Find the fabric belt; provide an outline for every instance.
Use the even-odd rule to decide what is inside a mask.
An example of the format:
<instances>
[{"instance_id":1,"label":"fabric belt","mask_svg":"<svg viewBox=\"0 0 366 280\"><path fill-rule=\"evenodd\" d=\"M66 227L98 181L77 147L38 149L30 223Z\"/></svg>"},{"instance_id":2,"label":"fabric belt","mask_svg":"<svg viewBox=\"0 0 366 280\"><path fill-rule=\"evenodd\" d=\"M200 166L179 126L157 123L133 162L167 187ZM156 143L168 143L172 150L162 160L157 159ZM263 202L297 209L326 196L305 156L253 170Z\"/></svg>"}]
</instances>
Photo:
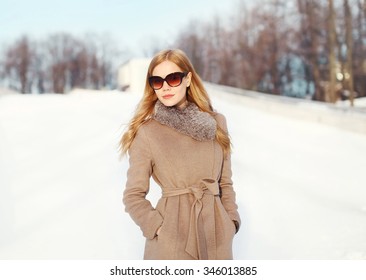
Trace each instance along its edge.
<instances>
[{"instance_id":1,"label":"fabric belt","mask_svg":"<svg viewBox=\"0 0 366 280\"><path fill-rule=\"evenodd\" d=\"M196 259L208 259L209 255L216 253L216 242L214 208L214 196L219 196L219 186L217 181L212 179L202 179L199 184L191 186L187 188L176 188L163 191L162 197L168 197L177 196L190 193L194 195L195 199L191 207L188 238L185 250L189 254ZM202 216L201 214L203 207L202 199L204 195L208 195L212 197L207 206L210 210L210 215L206 218L213 221L208 221L208 224L214 227L205 233L203 226Z\"/></svg>"}]
</instances>

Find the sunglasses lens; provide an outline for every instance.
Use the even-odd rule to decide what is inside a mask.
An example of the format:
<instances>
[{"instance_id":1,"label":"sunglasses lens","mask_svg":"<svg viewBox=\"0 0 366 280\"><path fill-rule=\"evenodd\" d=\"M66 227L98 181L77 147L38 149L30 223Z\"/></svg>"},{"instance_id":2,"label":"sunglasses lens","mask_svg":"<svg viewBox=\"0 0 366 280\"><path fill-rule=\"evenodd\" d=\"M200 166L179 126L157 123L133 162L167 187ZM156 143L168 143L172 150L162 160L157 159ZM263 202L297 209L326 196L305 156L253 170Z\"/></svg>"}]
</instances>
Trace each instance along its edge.
<instances>
[{"instance_id":1,"label":"sunglasses lens","mask_svg":"<svg viewBox=\"0 0 366 280\"><path fill-rule=\"evenodd\" d=\"M164 80L160 77L150 77L149 79L149 83L152 88L156 90L161 88L163 85Z\"/></svg>"},{"instance_id":2,"label":"sunglasses lens","mask_svg":"<svg viewBox=\"0 0 366 280\"><path fill-rule=\"evenodd\" d=\"M182 78L182 73L171 73L173 74L169 74L165 79L170 86L175 87L179 86L181 84L182 80L183 76Z\"/></svg>"}]
</instances>

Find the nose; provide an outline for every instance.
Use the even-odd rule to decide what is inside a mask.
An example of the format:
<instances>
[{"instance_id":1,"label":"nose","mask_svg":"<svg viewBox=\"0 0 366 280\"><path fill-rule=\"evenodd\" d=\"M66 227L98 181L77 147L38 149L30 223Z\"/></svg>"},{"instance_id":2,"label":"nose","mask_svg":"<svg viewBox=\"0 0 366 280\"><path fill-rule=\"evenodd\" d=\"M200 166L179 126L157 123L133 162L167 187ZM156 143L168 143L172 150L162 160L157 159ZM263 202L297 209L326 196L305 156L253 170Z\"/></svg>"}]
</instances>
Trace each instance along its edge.
<instances>
[{"instance_id":1,"label":"nose","mask_svg":"<svg viewBox=\"0 0 366 280\"><path fill-rule=\"evenodd\" d=\"M163 90L170 90L171 88L167 82L165 81L163 81L162 91Z\"/></svg>"}]
</instances>

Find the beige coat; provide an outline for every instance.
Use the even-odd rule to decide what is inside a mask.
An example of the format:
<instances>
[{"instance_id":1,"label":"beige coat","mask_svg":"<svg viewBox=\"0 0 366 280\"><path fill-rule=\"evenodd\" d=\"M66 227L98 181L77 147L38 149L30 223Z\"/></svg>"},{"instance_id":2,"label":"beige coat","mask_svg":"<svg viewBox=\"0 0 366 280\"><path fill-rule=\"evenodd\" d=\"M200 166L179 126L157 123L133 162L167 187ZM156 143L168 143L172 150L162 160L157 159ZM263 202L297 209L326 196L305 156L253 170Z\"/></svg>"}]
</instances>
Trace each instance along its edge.
<instances>
[{"instance_id":1,"label":"beige coat","mask_svg":"<svg viewBox=\"0 0 366 280\"><path fill-rule=\"evenodd\" d=\"M215 140L198 141L152 119L141 126L129 150L129 161L130 165L127 176L127 181L123 199L127 211L135 222L139 225L146 239L144 259L232 259L232 243L236 230L233 220L241 224L235 200L235 193L232 186L230 155L224 160L222 148ZM162 190L162 196L154 208L146 198L149 188L149 183L151 175ZM226 121L223 115L217 114L215 118L219 125L226 130ZM158 237L156 234L159 226L162 226Z\"/></svg>"}]
</instances>

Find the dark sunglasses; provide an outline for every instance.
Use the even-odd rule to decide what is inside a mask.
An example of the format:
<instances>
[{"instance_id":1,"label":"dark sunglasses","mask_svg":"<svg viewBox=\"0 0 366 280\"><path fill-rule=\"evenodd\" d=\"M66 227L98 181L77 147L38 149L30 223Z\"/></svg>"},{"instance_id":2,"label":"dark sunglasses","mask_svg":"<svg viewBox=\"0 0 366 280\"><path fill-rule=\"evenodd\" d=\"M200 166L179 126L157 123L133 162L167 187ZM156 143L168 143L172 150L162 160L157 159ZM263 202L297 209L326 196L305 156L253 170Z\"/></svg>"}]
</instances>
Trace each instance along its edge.
<instances>
[{"instance_id":1,"label":"dark sunglasses","mask_svg":"<svg viewBox=\"0 0 366 280\"><path fill-rule=\"evenodd\" d=\"M185 72L173 72L175 73L168 74L165 78L165 79L159 76L153 76L149 77L149 83L151 87L155 90L158 90L162 88L165 80L170 87L176 87L180 85L181 84L184 77L189 73Z\"/></svg>"}]
</instances>

